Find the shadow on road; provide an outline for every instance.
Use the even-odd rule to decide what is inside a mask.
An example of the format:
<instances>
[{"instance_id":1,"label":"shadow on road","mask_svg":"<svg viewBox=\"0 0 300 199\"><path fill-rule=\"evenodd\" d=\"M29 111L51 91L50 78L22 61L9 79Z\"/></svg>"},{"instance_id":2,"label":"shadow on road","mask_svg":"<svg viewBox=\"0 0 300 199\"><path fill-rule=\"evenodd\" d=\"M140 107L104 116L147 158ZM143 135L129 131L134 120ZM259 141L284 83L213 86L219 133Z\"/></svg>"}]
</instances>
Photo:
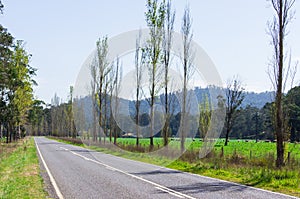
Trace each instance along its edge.
<instances>
[{"instance_id":1,"label":"shadow on road","mask_svg":"<svg viewBox=\"0 0 300 199\"><path fill-rule=\"evenodd\" d=\"M244 190L248 188L244 186L240 186L235 184L223 182L211 182L209 183L198 183L186 185L177 186L167 187L169 188L176 191L185 193L190 194L204 193L209 192L228 191L235 192L239 192Z\"/></svg>"},{"instance_id":2,"label":"shadow on road","mask_svg":"<svg viewBox=\"0 0 300 199\"><path fill-rule=\"evenodd\" d=\"M38 145L65 145L63 143L55 142L38 142Z\"/></svg>"},{"instance_id":3,"label":"shadow on road","mask_svg":"<svg viewBox=\"0 0 300 199\"><path fill-rule=\"evenodd\" d=\"M77 150L71 149L73 150L69 150L72 152L83 153L94 153L96 152L84 149L75 149Z\"/></svg>"},{"instance_id":4,"label":"shadow on road","mask_svg":"<svg viewBox=\"0 0 300 199\"><path fill-rule=\"evenodd\" d=\"M172 170L157 170L153 171L143 172L136 173L132 173L130 174L137 175L150 175L165 174L174 174L181 173L183 172Z\"/></svg>"},{"instance_id":5,"label":"shadow on road","mask_svg":"<svg viewBox=\"0 0 300 199\"><path fill-rule=\"evenodd\" d=\"M178 192L181 192L187 194L195 194L204 193L224 191L231 192L239 192L249 188L245 186L241 186L237 184L226 182L219 181L215 180L206 180L209 182L201 182L192 184L173 186L168 186L168 188ZM131 174L136 175L165 175L163 174L170 175L179 173L183 173L182 172L174 170L154 170L156 171L151 171L135 173L131 173ZM164 191L158 189L156 193L164 193Z\"/></svg>"},{"instance_id":6,"label":"shadow on road","mask_svg":"<svg viewBox=\"0 0 300 199\"><path fill-rule=\"evenodd\" d=\"M188 194L196 194L194 195L201 194L218 192L223 193L236 192L240 192L248 188L246 187L233 184L224 182L216 182L212 183L198 183L186 185L176 186L170 186L166 188L168 188L181 193ZM159 194L166 193L165 191L161 190L158 189L154 194Z\"/></svg>"}]
</instances>

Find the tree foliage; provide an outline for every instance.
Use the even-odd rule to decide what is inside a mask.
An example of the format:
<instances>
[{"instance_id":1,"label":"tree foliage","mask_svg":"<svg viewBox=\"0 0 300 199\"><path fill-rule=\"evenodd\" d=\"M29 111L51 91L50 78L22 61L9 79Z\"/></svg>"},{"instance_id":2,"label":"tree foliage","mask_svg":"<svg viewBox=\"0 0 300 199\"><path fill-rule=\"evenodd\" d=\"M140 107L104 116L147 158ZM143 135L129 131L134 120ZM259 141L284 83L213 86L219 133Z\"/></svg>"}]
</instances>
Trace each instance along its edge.
<instances>
[{"instance_id":1,"label":"tree foliage","mask_svg":"<svg viewBox=\"0 0 300 199\"><path fill-rule=\"evenodd\" d=\"M169 78L169 74L171 58L171 51L173 39L174 24L175 16L175 11L172 10L172 5L170 0L166 1L165 10L165 20L163 28L164 31L163 36L162 48L163 50L163 55L164 77L164 97L165 115L166 115L165 119L166 121L162 133L164 141L164 146L168 146L168 138L170 134L170 123L171 109L170 90L169 86L170 82Z\"/></svg>"},{"instance_id":2,"label":"tree foliage","mask_svg":"<svg viewBox=\"0 0 300 199\"><path fill-rule=\"evenodd\" d=\"M181 113L180 136L180 142L181 142L180 146L182 153L185 149L185 139L190 130L189 120L190 114L189 116L190 104L190 96L188 90L188 84L192 74L193 74L194 70L193 63L193 57L192 46L191 44L193 36L191 26L192 28L192 20L189 7L185 7L183 16L182 21L181 29L182 37L183 50L181 59L182 63L183 75L183 85L182 92L181 105L182 105L181 109Z\"/></svg>"},{"instance_id":3,"label":"tree foliage","mask_svg":"<svg viewBox=\"0 0 300 199\"><path fill-rule=\"evenodd\" d=\"M23 136L22 132L27 122L27 118L29 110L33 102L33 86L37 84L33 79L36 70L29 65L31 55L26 52L23 42L19 40L15 41L11 34L1 25L0 26L0 98L0 125L2 130L3 128L6 132L6 138L8 142Z\"/></svg>"},{"instance_id":4,"label":"tree foliage","mask_svg":"<svg viewBox=\"0 0 300 199\"><path fill-rule=\"evenodd\" d=\"M226 109L225 125L226 133L225 147L228 143L229 135L232 129L236 116L236 112L237 110L240 106L241 105L244 98L244 94L243 93L244 89L241 84L241 80L240 82L237 78L234 78L227 83L226 96L226 103L225 101Z\"/></svg>"},{"instance_id":5,"label":"tree foliage","mask_svg":"<svg viewBox=\"0 0 300 199\"><path fill-rule=\"evenodd\" d=\"M200 112L199 123L200 134L202 134L198 137L202 137L204 140L206 136L209 129L211 123L212 111L211 105L209 99L207 95L206 95L202 98L204 98L203 102L199 105Z\"/></svg>"},{"instance_id":6,"label":"tree foliage","mask_svg":"<svg viewBox=\"0 0 300 199\"><path fill-rule=\"evenodd\" d=\"M160 87L158 84L159 80L159 76L161 73L162 67L161 69L162 57L162 47L161 49L163 38L163 30L165 18L165 6L164 2L160 3L156 0L147 0L147 10L145 14L147 25L150 31L149 39L144 49L143 48L145 60L147 64L149 79L149 89L150 97L149 101L150 109L150 136L149 134L150 140L150 146L152 149L154 145L153 141L153 137L155 133L154 126L155 117L154 108L155 100L160 89Z\"/></svg>"}]
</instances>

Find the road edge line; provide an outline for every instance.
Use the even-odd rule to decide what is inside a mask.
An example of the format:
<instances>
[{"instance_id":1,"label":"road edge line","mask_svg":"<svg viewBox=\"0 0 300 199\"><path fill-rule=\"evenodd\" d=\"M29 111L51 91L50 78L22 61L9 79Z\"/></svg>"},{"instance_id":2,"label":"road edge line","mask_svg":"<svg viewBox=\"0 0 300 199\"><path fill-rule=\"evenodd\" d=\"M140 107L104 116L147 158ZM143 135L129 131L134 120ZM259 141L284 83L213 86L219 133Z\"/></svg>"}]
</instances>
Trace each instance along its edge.
<instances>
[{"instance_id":1,"label":"road edge line","mask_svg":"<svg viewBox=\"0 0 300 199\"><path fill-rule=\"evenodd\" d=\"M52 184L59 199L64 199L64 198L60 190L59 189L57 184L48 167L40 151L36 141L36 138L34 139L37 150L40 157L45 168L48 175L50 179L51 183Z\"/></svg>"}]
</instances>

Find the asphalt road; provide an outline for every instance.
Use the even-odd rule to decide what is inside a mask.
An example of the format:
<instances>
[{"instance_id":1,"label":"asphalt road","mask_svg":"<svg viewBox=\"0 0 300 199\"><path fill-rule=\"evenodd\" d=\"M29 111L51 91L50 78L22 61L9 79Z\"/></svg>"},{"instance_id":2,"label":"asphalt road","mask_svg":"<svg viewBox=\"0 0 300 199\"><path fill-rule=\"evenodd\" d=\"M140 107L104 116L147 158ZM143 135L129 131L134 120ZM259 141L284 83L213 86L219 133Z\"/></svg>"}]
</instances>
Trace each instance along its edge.
<instances>
[{"instance_id":1,"label":"asphalt road","mask_svg":"<svg viewBox=\"0 0 300 199\"><path fill-rule=\"evenodd\" d=\"M122 158L89 150L83 148L61 143L41 137L36 137L35 140L41 155L54 181L54 187L57 187L57 192L62 194L61 198L81 198L85 199L89 198L118 199L124 198L132 199L137 198L148 199L158 198L162 199L167 198L203 198L207 199L212 198L232 199L236 198L240 199L245 198L249 198L254 199L259 198L263 199L270 198L274 199L295 198L285 195L253 188L228 182L169 169L145 163L129 160Z\"/></svg>"}]
</instances>

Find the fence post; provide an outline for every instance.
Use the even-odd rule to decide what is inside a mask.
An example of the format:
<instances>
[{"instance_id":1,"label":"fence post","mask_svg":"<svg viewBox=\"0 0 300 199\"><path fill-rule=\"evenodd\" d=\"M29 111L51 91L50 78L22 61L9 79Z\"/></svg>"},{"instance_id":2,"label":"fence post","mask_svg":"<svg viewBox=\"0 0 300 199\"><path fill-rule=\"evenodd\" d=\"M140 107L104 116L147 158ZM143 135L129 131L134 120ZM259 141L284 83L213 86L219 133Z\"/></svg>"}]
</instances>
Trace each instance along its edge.
<instances>
[{"instance_id":1,"label":"fence post","mask_svg":"<svg viewBox=\"0 0 300 199\"><path fill-rule=\"evenodd\" d=\"M290 164L290 156L291 152L289 150L287 160L288 164Z\"/></svg>"},{"instance_id":2,"label":"fence post","mask_svg":"<svg viewBox=\"0 0 300 199\"><path fill-rule=\"evenodd\" d=\"M224 154L224 149L222 145L221 150L220 158L223 158Z\"/></svg>"}]
</instances>

